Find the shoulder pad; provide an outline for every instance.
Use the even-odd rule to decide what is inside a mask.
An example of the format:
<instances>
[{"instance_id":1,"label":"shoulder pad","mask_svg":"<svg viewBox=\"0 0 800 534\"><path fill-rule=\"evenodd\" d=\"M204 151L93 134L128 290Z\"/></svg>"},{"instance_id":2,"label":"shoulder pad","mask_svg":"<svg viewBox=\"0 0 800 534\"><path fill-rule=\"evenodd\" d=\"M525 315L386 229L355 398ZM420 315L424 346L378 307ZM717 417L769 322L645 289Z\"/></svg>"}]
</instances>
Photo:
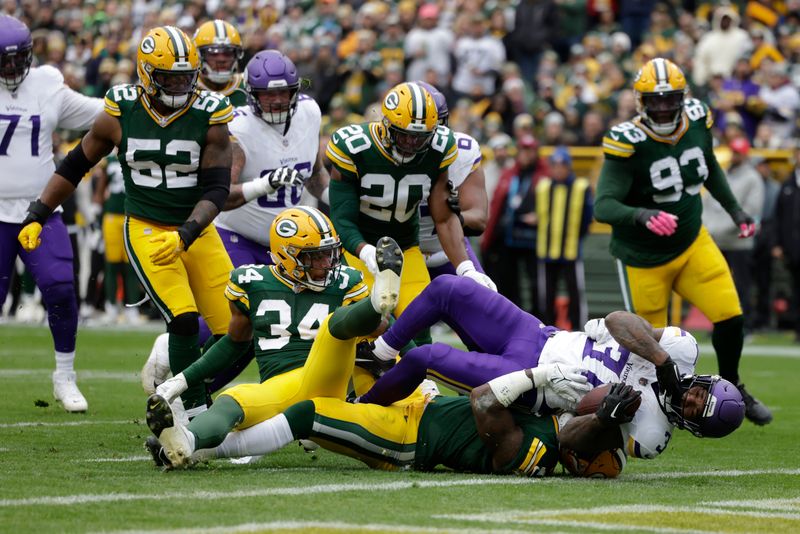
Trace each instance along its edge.
<instances>
[{"instance_id":1,"label":"shoulder pad","mask_svg":"<svg viewBox=\"0 0 800 534\"><path fill-rule=\"evenodd\" d=\"M706 123L706 128L710 129L713 124L713 115L709 110L706 104L699 100L694 98L684 100L684 111L691 122L698 122L702 121Z\"/></svg>"},{"instance_id":2,"label":"shoulder pad","mask_svg":"<svg viewBox=\"0 0 800 534\"><path fill-rule=\"evenodd\" d=\"M628 121L617 125L611 128L603 138L603 151L605 155L614 157L625 158L631 157L635 152L635 145L644 141L648 138L645 132L632 122Z\"/></svg>"},{"instance_id":3,"label":"shoulder pad","mask_svg":"<svg viewBox=\"0 0 800 534\"><path fill-rule=\"evenodd\" d=\"M341 173L346 174L357 175L358 173L354 159L354 155L370 148L373 142L368 133L369 123L362 124L353 124L339 128L332 134L326 149L326 155L331 162Z\"/></svg>"},{"instance_id":4,"label":"shoulder pad","mask_svg":"<svg viewBox=\"0 0 800 534\"><path fill-rule=\"evenodd\" d=\"M247 264L236 268L231 271L230 280L231 283L244 289L252 282L264 280L271 275L269 271L269 266L253 264Z\"/></svg>"},{"instance_id":5,"label":"shoulder pad","mask_svg":"<svg viewBox=\"0 0 800 534\"><path fill-rule=\"evenodd\" d=\"M349 279L347 287L351 287L362 281L363 281L363 273L359 270L351 266L343 265L340 268L338 280L344 280L346 276Z\"/></svg>"},{"instance_id":6,"label":"shoulder pad","mask_svg":"<svg viewBox=\"0 0 800 534\"><path fill-rule=\"evenodd\" d=\"M336 283L334 287L344 290L343 301L343 305L363 299L369 295L369 289L364 282L362 272L350 266L341 266Z\"/></svg>"},{"instance_id":7,"label":"shoulder pad","mask_svg":"<svg viewBox=\"0 0 800 534\"><path fill-rule=\"evenodd\" d=\"M209 113L208 123L211 125L229 123L233 116L233 107L228 97L216 92L204 90L198 90L197 97L191 105L192 108Z\"/></svg>"},{"instance_id":8,"label":"shoulder pad","mask_svg":"<svg viewBox=\"0 0 800 534\"><path fill-rule=\"evenodd\" d=\"M111 87L106 93L104 99L104 110L109 114L115 117L119 117L122 113L122 108L126 105L136 102L140 95L141 89L139 86L131 84L121 84Z\"/></svg>"}]
</instances>

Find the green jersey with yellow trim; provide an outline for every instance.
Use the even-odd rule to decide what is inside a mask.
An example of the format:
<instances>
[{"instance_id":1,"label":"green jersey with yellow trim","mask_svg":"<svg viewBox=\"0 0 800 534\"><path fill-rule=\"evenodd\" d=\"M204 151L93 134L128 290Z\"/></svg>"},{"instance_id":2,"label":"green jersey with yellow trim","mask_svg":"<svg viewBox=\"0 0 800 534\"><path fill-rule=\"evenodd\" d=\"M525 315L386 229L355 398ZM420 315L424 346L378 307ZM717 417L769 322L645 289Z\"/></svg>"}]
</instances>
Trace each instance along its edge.
<instances>
[{"instance_id":1,"label":"green jersey with yellow trim","mask_svg":"<svg viewBox=\"0 0 800 534\"><path fill-rule=\"evenodd\" d=\"M115 214L124 214L125 190L124 179L120 162L116 155L110 155L105 158L105 170L107 178L107 187L108 195L103 204L103 209L104 213Z\"/></svg>"},{"instance_id":2,"label":"green jersey with yellow trim","mask_svg":"<svg viewBox=\"0 0 800 534\"><path fill-rule=\"evenodd\" d=\"M218 93L228 97L233 107L238 107L247 105L247 93L245 87L244 76L240 73L236 73L229 84L222 89L216 90L206 85L201 76L198 80L198 88L205 91Z\"/></svg>"},{"instance_id":3,"label":"green jersey with yellow trim","mask_svg":"<svg viewBox=\"0 0 800 534\"><path fill-rule=\"evenodd\" d=\"M334 282L324 290L319 292L298 286L275 266L253 265L244 265L233 270L225 292L226 297L243 313L249 317L252 325L256 359L258 363L261 382L304 365L320 325L328 315L338 308L368 297L368 288L364 283L361 271L342 265Z\"/></svg>"},{"instance_id":4,"label":"green jersey with yellow trim","mask_svg":"<svg viewBox=\"0 0 800 534\"><path fill-rule=\"evenodd\" d=\"M202 195L202 186L198 178L201 154L205 146L208 129L212 126L229 122L233 115L233 109L227 97L216 93L200 91L194 93L185 107L166 117L161 116L153 107L139 85L117 85L108 90L105 97L105 111L119 120L122 132L118 153L126 190L125 211L129 215L169 225L180 225L186 221Z\"/></svg>"},{"instance_id":5,"label":"green jersey with yellow trim","mask_svg":"<svg viewBox=\"0 0 800 534\"><path fill-rule=\"evenodd\" d=\"M612 127L603 138L604 163L598 184L595 216L599 221L613 224L610 252L625 264L637 267L648 267L663 264L675 258L688 248L696 238L702 225L702 206L700 192L704 184L729 210L737 206L714 154L710 129L713 123L712 115L704 103L695 99L686 99L680 125L671 136L661 136L655 133L639 118ZM661 210L678 216L677 230L671 236L657 236L635 220L641 209Z\"/></svg>"},{"instance_id":6,"label":"green jersey with yellow trim","mask_svg":"<svg viewBox=\"0 0 800 534\"><path fill-rule=\"evenodd\" d=\"M469 398L439 396L426 406L419 425L414 464L415 470L431 470L440 464L458 471L481 473L514 473L526 476L542 476L554 468L558 460L557 422L553 416L539 416L511 409L512 416L523 433L521 448L516 458L500 469L494 468L490 451L479 437Z\"/></svg>"},{"instance_id":7,"label":"green jersey with yellow trim","mask_svg":"<svg viewBox=\"0 0 800 534\"><path fill-rule=\"evenodd\" d=\"M418 244L419 204L423 199L427 199L432 186L439 177L456 159L458 152L453 132L444 126L438 127L427 150L408 163L398 166L381 140L379 122L352 125L340 128L332 136L326 152L328 158L341 175L342 181L331 181L330 194L332 219L346 250L353 254L360 242L375 243L381 236L391 236L404 249Z\"/></svg>"}]
</instances>

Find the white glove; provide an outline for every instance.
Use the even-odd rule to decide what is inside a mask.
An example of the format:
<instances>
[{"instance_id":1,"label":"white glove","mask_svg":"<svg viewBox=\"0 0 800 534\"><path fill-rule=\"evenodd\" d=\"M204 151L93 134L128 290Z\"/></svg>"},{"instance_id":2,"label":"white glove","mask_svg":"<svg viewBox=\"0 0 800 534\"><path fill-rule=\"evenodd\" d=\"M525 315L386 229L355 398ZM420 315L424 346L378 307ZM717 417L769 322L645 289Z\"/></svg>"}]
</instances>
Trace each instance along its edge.
<instances>
[{"instance_id":1,"label":"white glove","mask_svg":"<svg viewBox=\"0 0 800 534\"><path fill-rule=\"evenodd\" d=\"M592 389L591 385L587 383L587 378L582 373L583 369L579 367L569 366L562 364L547 364L532 369L533 381L535 387L551 391L557 395L572 403L577 403L588 391Z\"/></svg>"},{"instance_id":2,"label":"white glove","mask_svg":"<svg viewBox=\"0 0 800 534\"><path fill-rule=\"evenodd\" d=\"M496 284L486 275L476 270L472 261L466 260L457 265L456 272L458 276L463 276L471 279L475 281L479 284L492 290L493 291L497 292Z\"/></svg>"},{"instance_id":3,"label":"white glove","mask_svg":"<svg viewBox=\"0 0 800 534\"><path fill-rule=\"evenodd\" d=\"M378 272L378 268L376 254L376 248L372 245L367 244L360 250L359 257L363 263L364 262L368 270L373 276L377 276Z\"/></svg>"},{"instance_id":4,"label":"white glove","mask_svg":"<svg viewBox=\"0 0 800 534\"><path fill-rule=\"evenodd\" d=\"M162 397L168 402L170 403L188 389L188 385L183 373L180 373L165 381L156 387L156 393Z\"/></svg>"},{"instance_id":5,"label":"white glove","mask_svg":"<svg viewBox=\"0 0 800 534\"><path fill-rule=\"evenodd\" d=\"M282 187L301 186L304 182L303 176L297 170L286 167L281 167L268 173L263 176L242 184L242 194L246 202L273 193Z\"/></svg>"},{"instance_id":6,"label":"white glove","mask_svg":"<svg viewBox=\"0 0 800 534\"><path fill-rule=\"evenodd\" d=\"M586 322L583 329L585 333L599 344L604 344L613 339L613 337L606 327L604 319L600 318L601 319L592 319Z\"/></svg>"}]
</instances>

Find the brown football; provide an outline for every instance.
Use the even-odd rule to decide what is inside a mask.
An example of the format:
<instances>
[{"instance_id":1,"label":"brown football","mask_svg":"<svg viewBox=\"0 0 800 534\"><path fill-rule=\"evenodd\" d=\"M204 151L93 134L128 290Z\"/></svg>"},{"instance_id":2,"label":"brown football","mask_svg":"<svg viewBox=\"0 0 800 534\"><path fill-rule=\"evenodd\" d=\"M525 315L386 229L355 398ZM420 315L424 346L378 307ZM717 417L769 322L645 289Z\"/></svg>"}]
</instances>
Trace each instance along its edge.
<instances>
[{"instance_id":1,"label":"brown football","mask_svg":"<svg viewBox=\"0 0 800 534\"><path fill-rule=\"evenodd\" d=\"M611 384L604 384L589 391L580 401L577 406L576 411L578 415L585 415L595 413L598 409L611 388ZM639 407L641 403L641 397L640 397L631 405L627 411L628 415L633 415Z\"/></svg>"}]
</instances>

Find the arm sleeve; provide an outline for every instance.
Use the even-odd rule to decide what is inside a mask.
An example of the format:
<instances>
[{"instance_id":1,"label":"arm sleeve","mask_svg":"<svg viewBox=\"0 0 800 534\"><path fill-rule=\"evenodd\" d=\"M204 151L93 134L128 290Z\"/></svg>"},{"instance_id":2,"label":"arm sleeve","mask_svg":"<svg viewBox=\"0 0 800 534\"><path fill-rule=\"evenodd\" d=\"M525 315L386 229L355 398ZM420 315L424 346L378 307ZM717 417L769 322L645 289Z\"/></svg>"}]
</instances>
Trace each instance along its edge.
<instances>
[{"instance_id":1,"label":"arm sleeve","mask_svg":"<svg viewBox=\"0 0 800 534\"><path fill-rule=\"evenodd\" d=\"M189 386L197 385L207 378L212 378L222 371L229 367L245 353L251 345L252 341L239 342L235 342L227 334L218 341L198 360L185 369L183 373Z\"/></svg>"},{"instance_id":2,"label":"arm sleeve","mask_svg":"<svg viewBox=\"0 0 800 534\"><path fill-rule=\"evenodd\" d=\"M598 183L596 201L594 207L594 216L598 221L614 225L636 225L635 217L638 208L633 207L623 204L622 200L626 197L633 183L633 177L626 166L626 162L606 157L603 165Z\"/></svg>"},{"instance_id":3,"label":"arm sleeve","mask_svg":"<svg viewBox=\"0 0 800 534\"><path fill-rule=\"evenodd\" d=\"M713 153L709 159L709 176L705 183L705 187L713 197L720 203L727 213L731 214L740 209L742 209L730 189L727 179L716 158Z\"/></svg>"},{"instance_id":4,"label":"arm sleeve","mask_svg":"<svg viewBox=\"0 0 800 534\"><path fill-rule=\"evenodd\" d=\"M340 181L331 180L329 188L331 211L331 217L335 227L339 233L344 249L356 256L356 247L365 240L357 225L359 213L359 201L356 183L344 180Z\"/></svg>"}]
</instances>

